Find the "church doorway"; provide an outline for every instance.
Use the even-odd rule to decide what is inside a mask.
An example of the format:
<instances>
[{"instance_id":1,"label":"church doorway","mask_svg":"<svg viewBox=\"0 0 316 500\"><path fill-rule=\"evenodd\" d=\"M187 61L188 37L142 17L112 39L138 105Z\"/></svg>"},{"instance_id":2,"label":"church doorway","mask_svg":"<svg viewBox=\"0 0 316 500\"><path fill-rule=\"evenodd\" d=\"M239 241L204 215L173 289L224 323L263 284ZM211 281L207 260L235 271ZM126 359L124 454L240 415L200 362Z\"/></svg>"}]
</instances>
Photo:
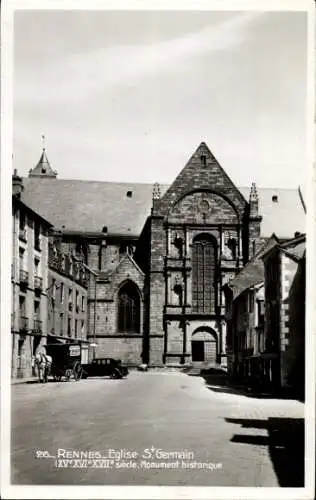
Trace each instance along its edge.
<instances>
[{"instance_id":1,"label":"church doorway","mask_svg":"<svg viewBox=\"0 0 316 500\"><path fill-rule=\"evenodd\" d=\"M216 333L210 328L204 327L206 328L199 328L192 334L191 348L192 362L202 362L215 365L217 362L218 345Z\"/></svg>"}]
</instances>

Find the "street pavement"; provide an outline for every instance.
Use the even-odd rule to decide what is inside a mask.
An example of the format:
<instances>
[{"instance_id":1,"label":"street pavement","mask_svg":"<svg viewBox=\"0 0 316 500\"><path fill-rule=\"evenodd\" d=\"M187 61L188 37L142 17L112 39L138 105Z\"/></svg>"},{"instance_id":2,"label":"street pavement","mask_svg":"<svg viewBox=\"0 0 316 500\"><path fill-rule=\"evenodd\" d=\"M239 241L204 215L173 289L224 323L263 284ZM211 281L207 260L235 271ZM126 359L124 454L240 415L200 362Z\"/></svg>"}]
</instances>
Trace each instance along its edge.
<instances>
[{"instance_id":1,"label":"street pavement","mask_svg":"<svg viewBox=\"0 0 316 500\"><path fill-rule=\"evenodd\" d=\"M304 404L293 400L263 399L248 397L226 387L220 387L199 377L176 372L131 372L127 379L116 380L97 378L78 381L20 384L12 386L12 445L11 484L76 485L241 486L302 486L303 462L304 453L302 428L304 413ZM119 450L123 450L122 457L118 457Z\"/></svg>"}]
</instances>

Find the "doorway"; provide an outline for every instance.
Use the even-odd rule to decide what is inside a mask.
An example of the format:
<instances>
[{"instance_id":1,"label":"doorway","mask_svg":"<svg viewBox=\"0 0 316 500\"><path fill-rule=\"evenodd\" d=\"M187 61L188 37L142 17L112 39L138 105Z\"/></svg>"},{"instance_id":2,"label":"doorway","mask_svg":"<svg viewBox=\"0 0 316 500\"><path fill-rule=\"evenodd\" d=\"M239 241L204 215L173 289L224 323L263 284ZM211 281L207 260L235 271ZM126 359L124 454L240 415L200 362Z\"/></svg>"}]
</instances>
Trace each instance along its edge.
<instances>
[{"instance_id":1,"label":"doorway","mask_svg":"<svg viewBox=\"0 0 316 500\"><path fill-rule=\"evenodd\" d=\"M217 361L218 347L217 333L210 328L206 327L200 327L192 334L191 349L192 362L203 362L216 365Z\"/></svg>"},{"instance_id":2,"label":"doorway","mask_svg":"<svg viewBox=\"0 0 316 500\"><path fill-rule=\"evenodd\" d=\"M195 362L204 362L204 341L197 340L193 340L192 343L192 361Z\"/></svg>"}]
</instances>

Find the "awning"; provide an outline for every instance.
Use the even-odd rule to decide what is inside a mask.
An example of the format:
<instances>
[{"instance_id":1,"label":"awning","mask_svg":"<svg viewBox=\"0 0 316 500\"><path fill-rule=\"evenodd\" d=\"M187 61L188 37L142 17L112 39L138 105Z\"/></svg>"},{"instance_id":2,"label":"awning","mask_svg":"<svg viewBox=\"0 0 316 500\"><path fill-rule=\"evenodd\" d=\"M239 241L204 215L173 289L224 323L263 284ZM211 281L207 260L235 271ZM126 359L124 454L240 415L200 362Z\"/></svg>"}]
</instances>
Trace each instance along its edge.
<instances>
[{"instance_id":1,"label":"awning","mask_svg":"<svg viewBox=\"0 0 316 500\"><path fill-rule=\"evenodd\" d=\"M68 341L67 343L67 339L48 334L47 337L47 344L65 344L70 342Z\"/></svg>"}]
</instances>

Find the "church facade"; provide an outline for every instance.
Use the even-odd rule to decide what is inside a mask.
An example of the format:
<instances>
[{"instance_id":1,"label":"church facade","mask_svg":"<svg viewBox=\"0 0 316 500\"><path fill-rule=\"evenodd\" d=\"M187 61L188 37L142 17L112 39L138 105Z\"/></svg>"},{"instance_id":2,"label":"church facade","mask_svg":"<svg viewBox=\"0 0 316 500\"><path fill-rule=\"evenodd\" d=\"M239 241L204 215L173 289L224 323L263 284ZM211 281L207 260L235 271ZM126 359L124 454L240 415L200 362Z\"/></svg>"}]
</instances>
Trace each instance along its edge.
<instances>
[{"instance_id":1,"label":"church facade","mask_svg":"<svg viewBox=\"0 0 316 500\"><path fill-rule=\"evenodd\" d=\"M172 365L182 366L194 363L202 363L226 365L226 333L224 285L233 278L273 232L285 231L284 237L290 237L304 226L304 212L296 190L257 190L254 184L249 188L237 188L222 168L205 143L201 143L171 186L111 183L57 179L57 173L52 170L44 152L38 164L24 181L25 187L23 195L30 206L54 224L54 231L51 238L62 252L80 255L97 276L93 286L88 289L88 339L94 346L94 357L118 357L127 364L134 365L144 362L152 366ZM285 203L292 206L292 226L288 222L282 229L275 226Z\"/></svg>"}]
</instances>

